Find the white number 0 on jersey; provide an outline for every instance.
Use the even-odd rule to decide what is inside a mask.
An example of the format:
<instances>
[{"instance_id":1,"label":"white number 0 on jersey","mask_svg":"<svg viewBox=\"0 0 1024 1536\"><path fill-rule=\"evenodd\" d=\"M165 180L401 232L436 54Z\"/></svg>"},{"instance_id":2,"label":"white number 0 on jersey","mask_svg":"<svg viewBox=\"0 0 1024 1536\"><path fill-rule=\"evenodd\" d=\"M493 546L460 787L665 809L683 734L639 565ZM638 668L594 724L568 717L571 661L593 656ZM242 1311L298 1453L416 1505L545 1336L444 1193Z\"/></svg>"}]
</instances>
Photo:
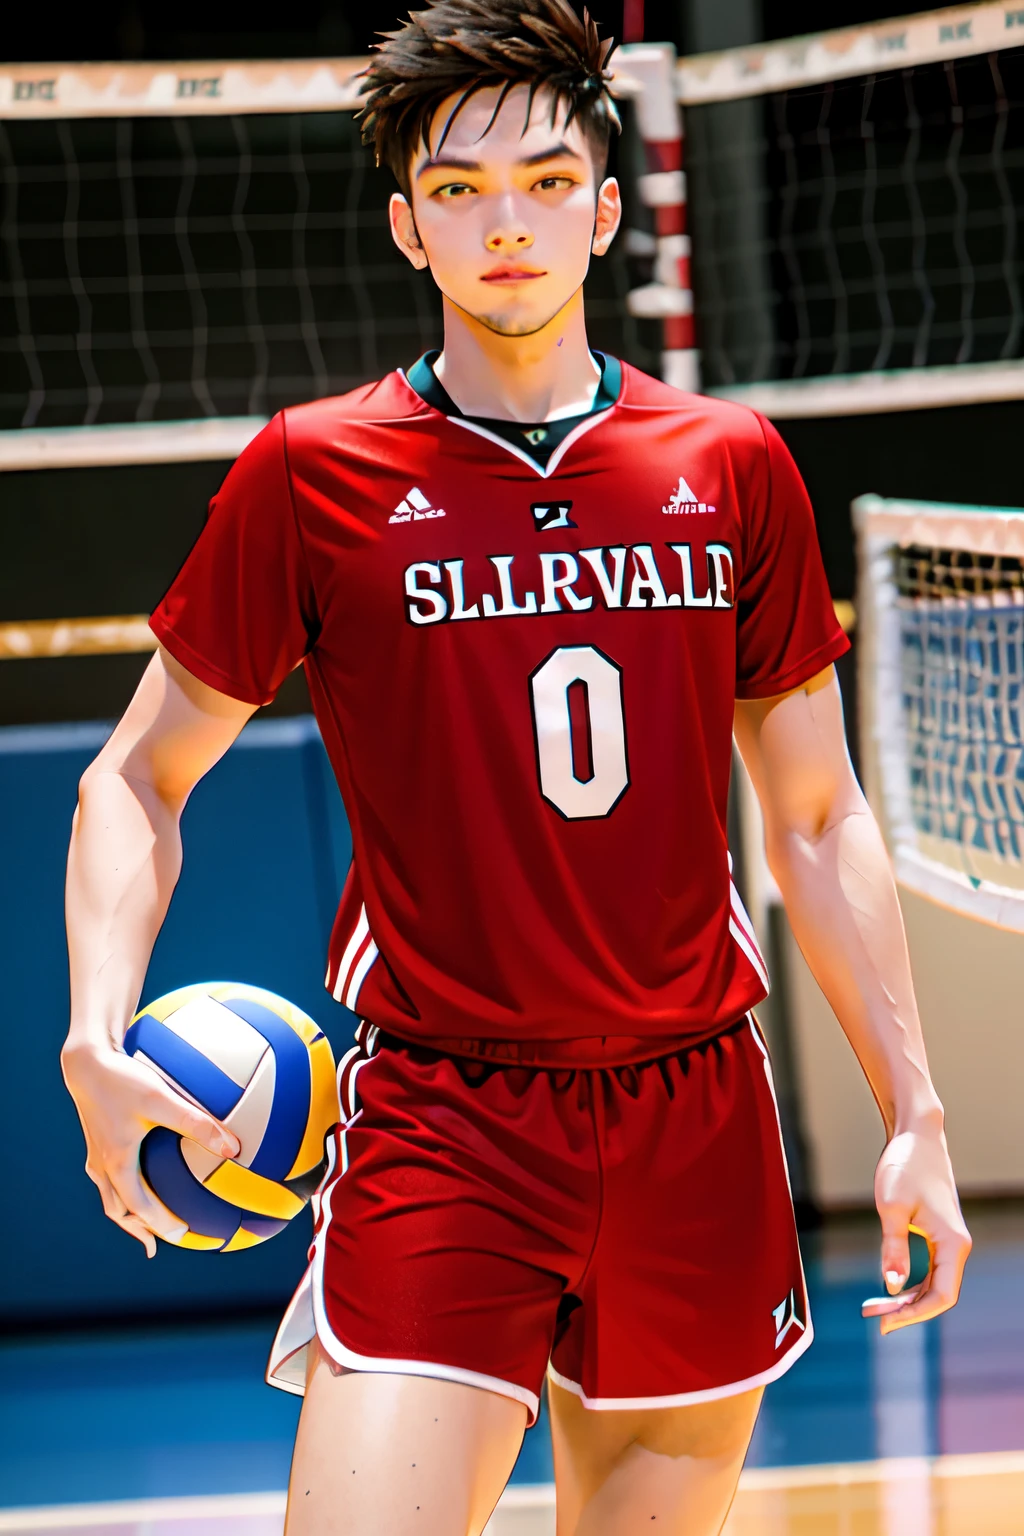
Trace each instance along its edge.
<instances>
[{"instance_id":1,"label":"white number 0 on jersey","mask_svg":"<svg viewBox=\"0 0 1024 1536\"><path fill-rule=\"evenodd\" d=\"M629 786L621 669L594 646L558 647L530 677L531 699L541 795L568 820L607 817ZM581 742L579 717L575 743L570 695L573 685L582 685L579 715L583 714L587 739Z\"/></svg>"}]
</instances>

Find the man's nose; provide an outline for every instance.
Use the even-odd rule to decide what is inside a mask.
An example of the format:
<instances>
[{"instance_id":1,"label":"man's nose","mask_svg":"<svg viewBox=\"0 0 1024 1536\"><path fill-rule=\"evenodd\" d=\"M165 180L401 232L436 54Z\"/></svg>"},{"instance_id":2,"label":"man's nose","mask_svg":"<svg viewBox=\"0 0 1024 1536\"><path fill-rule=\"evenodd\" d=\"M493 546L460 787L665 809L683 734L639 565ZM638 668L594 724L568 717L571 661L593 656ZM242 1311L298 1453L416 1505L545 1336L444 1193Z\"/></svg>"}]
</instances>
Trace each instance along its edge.
<instances>
[{"instance_id":1,"label":"man's nose","mask_svg":"<svg viewBox=\"0 0 1024 1536\"><path fill-rule=\"evenodd\" d=\"M533 234L522 220L517 217L513 208L507 205L501 211L491 230L485 237L485 247L492 253L519 251L530 248L534 242Z\"/></svg>"},{"instance_id":2,"label":"man's nose","mask_svg":"<svg viewBox=\"0 0 1024 1536\"><path fill-rule=\"evenodd\" d=\"M529 248L534 242L533 234L525 230L509 231L498 229L488 235L485 242L488 250L496 252L504 248L511 249L520 249Z\"/></svg>"}]
</instances>

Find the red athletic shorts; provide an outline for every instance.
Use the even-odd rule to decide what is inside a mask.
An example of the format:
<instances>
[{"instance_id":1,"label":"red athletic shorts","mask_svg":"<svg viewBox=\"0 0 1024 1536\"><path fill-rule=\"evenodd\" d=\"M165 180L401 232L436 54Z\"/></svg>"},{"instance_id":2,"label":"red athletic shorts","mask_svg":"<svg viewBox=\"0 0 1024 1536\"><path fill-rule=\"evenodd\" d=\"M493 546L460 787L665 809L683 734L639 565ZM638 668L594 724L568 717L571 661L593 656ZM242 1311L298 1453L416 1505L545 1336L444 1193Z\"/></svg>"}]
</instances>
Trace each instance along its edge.
<instances>
[{"instance_id":1,"label":"red athletic shorts","mask_svg":"<svg viewBox=\"0 0 1024 1536\"><path fill-rule=\"evenodd\" d=\"M535 1418L545 1372L593 1409L624 1409L700 1403L762 1385L781 1375L811 1343L812 1332L768 1057L754 1022L747 1018L704 1044L636 1065L588 1069L511 1066L460 1058L379 1035L367 1025L339 1071L343 1120L333 1135L328 1172L317 1198L310 1267L286 1314L271 1353L268 1380L301 1393L307 1345L315 1332L326 1354L343 1367L439 1377L485 1388L521 1401Z\"/></svg>"}]
</instances>

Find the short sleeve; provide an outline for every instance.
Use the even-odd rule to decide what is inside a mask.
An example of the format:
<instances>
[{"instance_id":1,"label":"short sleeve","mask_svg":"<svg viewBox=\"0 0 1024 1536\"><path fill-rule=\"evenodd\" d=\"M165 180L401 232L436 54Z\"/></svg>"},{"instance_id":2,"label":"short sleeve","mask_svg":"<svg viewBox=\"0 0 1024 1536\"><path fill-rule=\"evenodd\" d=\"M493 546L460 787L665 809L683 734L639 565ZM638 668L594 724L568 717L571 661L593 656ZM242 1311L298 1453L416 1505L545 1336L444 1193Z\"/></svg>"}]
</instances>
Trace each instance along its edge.
<instances>
[{"instance_id":1,"label":"short sleeve","mask_svg":"<svg viewBox=\"0 0 1024 1536\"><path fill-rule=\"evenodd\" d=\"M284 417L279 415L243 450L211 504L202 533L149 623L160 642L189 672L220 692L254 705L266 704L312 646L318 627L315 598L295 513L287 465Z\"/></svg>"},{"instance_id":2,"label":"short sleeve","mask_svg":"<svg viewBox=\"0 0 1024 1536\"><path fill-rule=\"evenodd\" d=\"M759 416L766 452L763 483L750 499L751 512L737 597L737 698L746 699L766 698L800 686L844 654L850 646L835 616L819 548L813 514L807 491L790 453L772 424Z\"/></svg>"}]
</instances>

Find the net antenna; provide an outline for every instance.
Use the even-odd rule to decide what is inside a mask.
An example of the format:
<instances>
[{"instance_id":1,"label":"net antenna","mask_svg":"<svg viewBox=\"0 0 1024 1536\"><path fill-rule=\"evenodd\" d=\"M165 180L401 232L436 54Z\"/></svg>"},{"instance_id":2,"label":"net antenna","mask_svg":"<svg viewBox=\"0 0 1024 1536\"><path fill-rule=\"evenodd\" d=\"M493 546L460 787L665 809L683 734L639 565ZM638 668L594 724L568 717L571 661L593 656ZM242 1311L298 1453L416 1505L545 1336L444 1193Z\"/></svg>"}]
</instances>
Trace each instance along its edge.
<instances>
[{"instance_id":1,"label":"net antenna","mask_svg":"<svg viewBox=\"0 0 1024 1536\"><path fill-rule=\"evenodd\" d=\"M865 786L883 829L900 883L920 894L986 923L1024 932L1024 509L975 508L862 496L852 504L858 543L858 615L860 715Z\"/></svg>"}]
</instances>

